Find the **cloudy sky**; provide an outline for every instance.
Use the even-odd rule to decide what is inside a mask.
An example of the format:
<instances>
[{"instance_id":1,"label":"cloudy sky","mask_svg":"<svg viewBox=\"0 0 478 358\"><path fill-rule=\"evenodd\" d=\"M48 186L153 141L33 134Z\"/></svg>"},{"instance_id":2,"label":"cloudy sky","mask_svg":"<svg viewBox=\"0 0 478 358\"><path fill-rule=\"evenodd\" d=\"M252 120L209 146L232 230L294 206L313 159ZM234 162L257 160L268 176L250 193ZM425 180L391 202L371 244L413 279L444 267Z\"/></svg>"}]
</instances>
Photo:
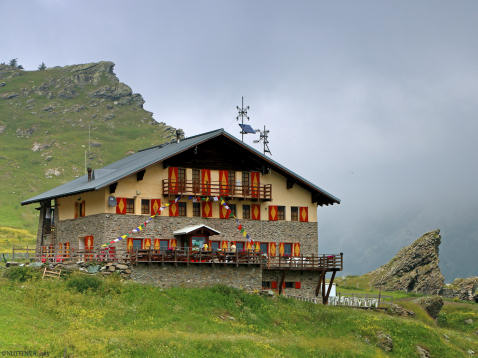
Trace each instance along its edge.
<instances>
[{"instance_id":1,"label":"cloudy sky","mask_svg":"<svg viewBox=\"0 0 478 358\"><path fill-rule=\"evenodd\" d=\"M145 109L154 113L155 119L184 129L187 136L221 127L238 136L235 107L244 95L253 126L270 128L272 157L342 199L342 205L319 208L319 248L321 252L345 252L346 274L362 274L389 260L397 250L427 231L437 228L442 229L441 266L448 280L457 276L478 275L478 159L478 2L474 1L294 1L95 1L37 0L39 1L0 1L1 24L0 62L16 57L26 69L35 69L43 60L49 67L105 60L115 61L117 76L145 98Z\"/></svg>"}]
</instances>

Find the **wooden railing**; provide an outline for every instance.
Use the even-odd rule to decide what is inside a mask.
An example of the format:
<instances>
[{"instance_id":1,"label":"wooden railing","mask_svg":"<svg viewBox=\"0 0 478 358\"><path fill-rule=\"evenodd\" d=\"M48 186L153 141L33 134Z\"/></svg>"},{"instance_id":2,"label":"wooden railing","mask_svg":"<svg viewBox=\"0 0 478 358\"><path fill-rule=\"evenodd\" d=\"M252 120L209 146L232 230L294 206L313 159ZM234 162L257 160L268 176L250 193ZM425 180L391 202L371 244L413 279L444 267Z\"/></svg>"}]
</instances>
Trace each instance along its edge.
<instances>
[{"instance_id":1,"label":"wooden railing","mask_svg":"<svg viewBox=\"0 0 478 358\"><path fill-rule=\"evenodd\" d=\"M187 265L194 264L213 264L233 265L237 266L242 265L259 265L265 269L276 270L306 270L339 271L343 270L343 254L335 255L303 255L294 257L286 256L268 256L264 253L252 251L224 251L218 252L183 249L169 250L139 249L128 251L119 251L113 252L106 250L90 250L53 252L53 250L41 251L38 260L42 262L76 262L81 261L114 262L127 262L132 264L145 263L156 263L183 264Z\"/></svg>"},{"instance_id":2,"label":"wooden railing","mask_svg":"<svg viewBox=\"0 0 478 358\"><path fill-rule=\"evenodd\" d=\"M202 184L192 180L180 181L171 181L167 179L163 179L162 183L163 191L163 195L180 195L207 196L220 196L234 198L268 200L272 200L272 185L268 184L255 186L249 185L238 185L234 184L228 185L224 185L218 181L214 181L208 184Z\"/></svg>"}]
</instances>

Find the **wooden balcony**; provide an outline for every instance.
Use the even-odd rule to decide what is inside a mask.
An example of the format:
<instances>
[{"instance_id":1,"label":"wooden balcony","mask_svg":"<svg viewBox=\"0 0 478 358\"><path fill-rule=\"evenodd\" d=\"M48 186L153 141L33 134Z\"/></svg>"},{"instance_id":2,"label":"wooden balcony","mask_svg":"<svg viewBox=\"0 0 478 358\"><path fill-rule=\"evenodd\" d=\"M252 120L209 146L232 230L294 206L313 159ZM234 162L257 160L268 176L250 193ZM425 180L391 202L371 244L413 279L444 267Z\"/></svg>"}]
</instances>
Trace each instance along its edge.
<instances>
[{"instance_id":1,"label":"wooden balcony","mask_svg":"<svg viewBox=\"0 0 478 358\"><path fill-rule=\"evenodd\" d=\"M246 199L268 201L272 200L272 185L268 184L255 186L247 185L224 185L217 181L206 184L202 184L191 180L187 180L184 182L171 181L167 179L163 179L162 183L163 191L163 195L167 196L172 195L212 196L219 196L236 199Z\"/></svg>"}]
</instances>

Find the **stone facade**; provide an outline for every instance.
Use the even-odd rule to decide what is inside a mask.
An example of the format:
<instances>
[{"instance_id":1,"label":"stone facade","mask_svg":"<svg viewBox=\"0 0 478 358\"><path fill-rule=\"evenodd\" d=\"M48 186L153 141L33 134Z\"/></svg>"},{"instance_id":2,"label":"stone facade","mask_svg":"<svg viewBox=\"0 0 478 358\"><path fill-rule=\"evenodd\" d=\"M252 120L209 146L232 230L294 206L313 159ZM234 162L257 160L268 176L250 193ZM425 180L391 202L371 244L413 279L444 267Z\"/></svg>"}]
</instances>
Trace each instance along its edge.
<instances>
[{"instance_id":1,"label":"stone facade","mask_svg":"<svg viewBox=\"0 0 478 358\"><path fill-rule=\"evenodd\" d=\"M251 291L261 289L262 279L262 269L258 266L217 266L206 264L183 266L176 266L168 264L163 265L153 264L138 264L132 268L131 278L138 282L150 284L164 288L177 286L182 287L203 287L221 284Z\"/></svg>"},{"instance_id":2,"label":"stone facade","mask_svg":"<svg viewBox=\"0 0 478 358\"><path fill-rule=\"evenodd\" d=\"M293 296L310 298L315 297L315 291L319 280L320 272L314 271L285 271L285 281L286 283L290 282L293 287L284 287L282 293ZM262 282L271 282L275 281L279 285L281 277L283 271L277 270L263 270L262 275ZM296 288L295 282L300 282L300 288Z\"/></svg>"},{"instance_id":3,"label":"stone facade","mask_svg":"<svg viewBox=\"0 0 478 358\"><path fill-rule=\"evenodd\" d=\"M57 242L70 242L70 247L78 250L78 243L80 238L93 235L95 248L99 248L105 243L131 230L146 221L150 216L141 215L97 214L69 220L63 220L57 223ZM254 241L300 243L302 255L318 255L318 242L317 223L311 222L271 221L239 220ZM194 217L165 217L158 216L148 223L144 231L129 236L136 238L157 238L170 239L174 238L172 232L186 226L198 224L204 224L218 230L222 234L213 236L210 240L246 241L237 228L233 219L225 219ZM117 250L126 250L126 239L115 244Z\"/></svg>"}]
</instances>

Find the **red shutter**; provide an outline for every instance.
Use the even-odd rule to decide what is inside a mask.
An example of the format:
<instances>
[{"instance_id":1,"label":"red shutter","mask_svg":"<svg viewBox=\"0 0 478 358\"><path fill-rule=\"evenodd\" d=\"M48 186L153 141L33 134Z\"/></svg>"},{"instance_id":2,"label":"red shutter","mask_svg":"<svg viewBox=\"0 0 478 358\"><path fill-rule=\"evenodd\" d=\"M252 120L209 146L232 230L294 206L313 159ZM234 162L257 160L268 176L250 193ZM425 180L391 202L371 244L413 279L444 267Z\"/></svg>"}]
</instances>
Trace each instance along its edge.
<instances>
[{"instance_id":1,"label":"red shutter","mask_svg":"<svg viewBox=\"0 0 478 358\"><path fill-rule=\"evenodd\" d=\"M201 189L202 195L210 195L211 193L211 173L209 169L202 169L201 172Z\"/></svg>"},{"instance_id":2,"label":"red shutter","mask_svg":"<svg viewBox=\"0 0 478 358\"><path fill-rule=\"evenodd\" d=\"M85 201L82 201L81 210L81 216L84 217L85 215Z\"/></svg>"},{"instance_id":3,"label":"red shutter","mask_svg":"<svg viewBox=\"0 0 478 358\"><path fill-rule=\"evenodd\" d=\"M177 245L177 240L175 239L170 239L169 244L169 249L176 249Z\"/></svg>"},{"instance_id":4,"label":"red shutter","mask_svg":"<svg viewBox=\"0 0 478 358\"><path fill-rule=\"evenodd\" d=\"M253 220L260 220L261 217L260 212L260 204L252 204L251 207L251 216Z\"/></svg>"},{"instance_id":5,"label":"red shutter","mask_svg":"<svg viewBox=\"0 0 478 358\"><path fill-rule=\"evenodd\" d=\"M78 219L78 213L79 209L78 202L75 202L74 215L75 220L77 217Z\"/></svg>"},{"instance_id":6,"label":"red shutter","mask_svg":"<svg viewBox=\"0 0 478 358\"><path fill-rule=\"evenodd\" d=\"M127 251L132 251L133 249L133 238L127 238Z\"/></svg>"},{"instance_id":7,"label":"red shutter","mask_svg":"<svg viewBox=\"0 0 478 358\"><path fill-rule=\"evenodd\" d=\"M246 250L252 250L253 248L253 244L252 242L248 240L246 243Z\"/></svg>"},{"instance_id":8,"label":"red shutter","mask_svg":"<svg viewBox=\"0 0 478 358\"><path fill-rule=\"evenodd\" d=\"M258 198L260 195L260 173L258 172L251 172L251 196L255 198Z\"/></svg>"},{"instance_id":9,"label":"red shutter","mask_svg":"<svg viewBox=\"0 0 478 358\"><path fill-rule=\"evenodd\" d=\"M226 250L228 249L228 241L223 240L222 242L221 240L221 249Z\"/></svg>"},{"instance_id":10,"label":"red shutter","mask_svg":"<svg viewBox=\"0 0 478 358\"><path fill-rule=\"evenodd\" d=\"M154 250L158 250L159 252L160 248L160 239L154 239Z\"/></svg>"},{"instance_id":11,"label":"red shutter","mask_svg":"<svg viewBox=\"0 0 478 358\"><path fill-rule=\"evenodd\" d=\"M212 217L212 202L208 201L204 201L200 204L202 204L202 217L206 218L211 217Z\"/></svg>"},{"instance_id":12,"label":"red shutter","mask_svg":"<svg viewBox=\"0 0 478 358\"><path fill-rule=\"evenodd\" d=\"M286 288L286 284L285 281L283 281L282 286L283 290L284 289Z\"/></svg>"},{"instance_id":13,"label":"red shutter","mask_svg":"<svg viewBox=\"0 0 478 358\"><path fill-rule=\"evenodd\" d=\"M176 167L169 167L168 169L168 173L169 193L171 194L177 194L178 192L178 168Z\"/></svg>"},{"instance_id":14,"label":"red shutter","mask_svg":"<svg viewBox=\"0 0 478 358\"><path fill-rule=\"evenodd\" d=\"M150 203L151 209L150 207L151 215L151 216L158 215L162 214L161 213L161 211L159 210L161 206L161 199L151 199Z\"/></svg>"},{"instance_id":15,"label":"red shutter","mask_svg":"<svg viewBox=\"0 0 478 358\"><path fill-rule=\"evenodd\" d=\"M220 205L219 208L220 213L220 217L221 219L225 219L229 218L231 211L230 209L226 209L224 205Z\"/></svg>"},{"instance_id":16,"label":"red shutter","mask_svg":"<svg viewBox=\"0 0 478 358\"><path fill-rule=\"evenodd\" d=\"M254 244L255 248L254 246L254 251L256 252L260 252L260 242L256 241Z\"/></svg>"},{"instance_id":17,"label":"red shutter","mask_svg":"<svg viewBox=\"0 0 478 358\"><path fill-rule=\"evenodd\" d=\"M285 244L281 242L280 244L279 242L279 256L284 256L285 252L284 245Z\"/></svg>"},{"instance_id":18,"label":"red shutter","mask_svg":"<svg viewBox=\"0 0 478 358\"><path fill-rule=\"evenodd\" d=\"M117 196L116 200L117 202L116 209L116 213L119 214L126 214L126 198L118 198Z\"/></svg>"},{"instance_id":19,"label":"red shutter","mask_svg":"<svg viewBox=\"0 0 478 358\"><path fill-rule=\"evenodd\" d=\"M300 289L301 287L301 283L302 282L298 281L296 282L295 283L295 289Z\"/></svg>"},{"instance_id":20,"label":"red shutter","mask_svg":"<svg viewBox=\"0 0 478 358\"><path fill-rule=\"evenodd\" d=\"M174 202L169 204L169 216L174 217L178 216L179 211L178 208L178 204Z\"/></svg>"},{"instance_id":21,"label":"red shutter","mask_svg":"<svg viewBox=\"0 0 478 358\"><path fill-rule=\"evenodd\" d=\"M151 245L151 240L150 238L146 238L145 239L144 238L142 242L143 246L143 249L150 249Z\"/></svg>"},{"instance_id":22,"label":"red shutter","mask_svg":"<svg viewBox=\"0 0 478 358\"><path fill-rule=\"evenodd\" d=\"M219 176L220 194L222 195L226 195L226 197L229 193L229 180L228 171L226 170L219 170Z\"/></svg>"},{"instance_id":23,"label":"red shutter","mask_svg":"<svg viewBox=\"0 0 478 358\"><path fill-rule=\"evenodd\" d=\"M268 255L271 256L276 256L276 243L274 242L270 242L269 245L269 250Z\"/></svg>"},{"instance_id":24,"label":"red shutter","mask_svg":"<svg viewBox=\"0 0 478 358\"><path fill-rule=\"evenodd\" d=\"M271 281L271 288L273 289L277 289L277 285L278 287L277 282L278 281Z\"/></svg>"},{"instance_id":25,"label":"red shutter","mask_svg":"<svg viewBox=\"0 0 478 358\"><path fill-rule=\"evenodd\" d=\"M300 222L308 222L308 207L300 207L299 218Z\"/></svg>"},{"instance_id":26,"label":"red shutter","mask_svg":"<svg viewBox=\"0 0 478 358\"><path fill-rule=\"evenodd\" d=\"M293 249L292 256L299 257L300 255L300 243L294 243L293 245Z\"/></svg>"},{"instance_id":27,"label":"red shutter","mask_svg":"<svg viewBox=\"0 0 478 358\"><path fill-rule=\"evenodd\" d=\"M273 205L269 206L269 221L277 221L278 219L278 207L276 206L271 206Z\"/></svg>"}]
</instances>

